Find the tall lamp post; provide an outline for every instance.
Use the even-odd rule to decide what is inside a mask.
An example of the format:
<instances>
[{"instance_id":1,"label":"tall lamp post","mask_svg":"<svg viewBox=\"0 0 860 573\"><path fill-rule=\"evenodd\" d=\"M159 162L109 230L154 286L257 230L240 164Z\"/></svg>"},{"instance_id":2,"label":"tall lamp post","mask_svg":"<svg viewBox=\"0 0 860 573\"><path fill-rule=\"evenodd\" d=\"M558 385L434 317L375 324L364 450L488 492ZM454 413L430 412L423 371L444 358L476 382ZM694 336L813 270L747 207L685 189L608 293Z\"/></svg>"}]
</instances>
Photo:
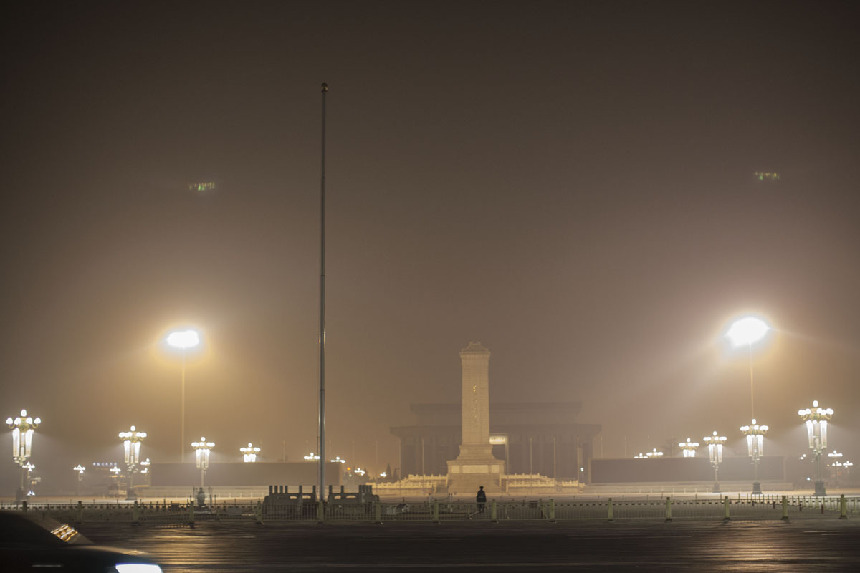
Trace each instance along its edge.
<instances>
[{"instance_id":1,"label":"tall lamp post","mask_svg":"<svg viewBox=\"0 0 860 573\"><path fill-rule=\"evenodd\" d=\"M195 348L200 345L200 335L198 331L194 329L188 328L189 329L176 330L169 333L164 341L171 347L180 350L181 354L181 385L180 408L180 462L184 462L184 453L185 439L184 435L185 421L185 391L186 369L186 355L189 350Z\"/></svg>"},{"instance_id":2,"label":"tall lamp post","mask_svg":"<svg viewBox=\"0 0 860 573\"><path fill-rule=\"evenodd\" d=\"M821 456L827 445L827 425L833 414L833 410L829 408L821 408L817 400L814 400L811 408L798 410L798 414L805 424L807 429L809 446L814 455L815 470L814 495L819 496L827 495L821 471Z\"/></svg>"},{"instance_id":3,"label":"tall lamp post","mask_svg":"<svg viewBox=\"0 0 860 573\"><path fill-rule=\"evenodd\" d=\"M209 466L210 455L211 449L216 445L212 442L207 442L205 437L201 437L200 442L192 442L191 445L195 449L196 467L201 470L201 490L205 485L205 473Z\"/></svg>"},{"instance_id":4,"label":"tall lamp post","mask_svg":"<svg viewBox=\"0 0 860 573\"><path fill-rule=\"evenodd\" d=\"M71 469L77 473L75 496L79 496L80 487L83 477L86 468L80 464Z\"/></svg>"},{"instance_id":5,"label":"tall lamp post","mask_svg":"<svg viewBox=\"0 0 860 573\"><path fill-rule=\"evenodd\" d=\"M739 429L745 434L747 442L748 454L751 458L754 468L754 480L752 486L752 495L762 495L761 485L758 476L758 472L760 459L763 455L763 438L765 434L769 429L767 425L762 425L757 423L756 419L752 419L752 424L743 426Z\"/></svg>"},{"instance_id":6,"label":"tall lamp post","mask_svg":"<svg viewBox=\"0 0 860 573\"><path fill-rule=\"evenodd\" d=\"M723 449L723 444L728 438L724 436L719 436L717 431L713 431L712 436L706 436L702 439L708 444L708 449L710 462L714 468L714 482L713 493L720 493L720 488L718 476L718 468L722 461Z\"/></svg>"},{"instance_id":7,"label":"tall lamp post","mask_svg":"<svg viewBox=\"0 0 860 573\"><path fill-rule=\"evenodd\" d=\"M28 484L25 490L25 482L29 474L28 466L33 467L29 462L32 451L32 446L34 431L41 424L41 419L29 416L26 409L22 409L19 416L13 419L10 417L6 419L6 423L12 431L13 445L13 460L20 468L20 486L16 494L16 501L21 501L25 499L30 485Z\"/></svg>"},{"instance_id":8,"label":"tall lamp post","mask_svg":"<svg viewBox=\"0 0 860 573\"><path fill-rule=\"evenodd\" d=\"M746 346L748 350L749 364L750 394L750 403L752 424L741 427L741 431L747 436L748 451L754 467L754 477L752 495L762 495L758 474L759 461L763 453L763 437L768 428L766 425L761 425L756 422L754 410L754 384L752 358L752 346L763 339L770 330L768 324L758 317L748 316L739 319L732 323L725 336L729 339L732 345L737 348Z\"/></svg>"},{"instance_id":9,"label":"tall lamp post","mask_svg":"<svg viewBox=\"0 0 860 573\"><path fill-rule=\"evenodd\" d=\"M140 461L140 455L141 441L148 436L145 432L136 431L135 426L131 426L129 432L120 432L119 437L123 442L125 463L128 469L129 481L127 495L127 499L134 499L134 493L133 486L134 474Z\"/></svg>"}]
</instances>

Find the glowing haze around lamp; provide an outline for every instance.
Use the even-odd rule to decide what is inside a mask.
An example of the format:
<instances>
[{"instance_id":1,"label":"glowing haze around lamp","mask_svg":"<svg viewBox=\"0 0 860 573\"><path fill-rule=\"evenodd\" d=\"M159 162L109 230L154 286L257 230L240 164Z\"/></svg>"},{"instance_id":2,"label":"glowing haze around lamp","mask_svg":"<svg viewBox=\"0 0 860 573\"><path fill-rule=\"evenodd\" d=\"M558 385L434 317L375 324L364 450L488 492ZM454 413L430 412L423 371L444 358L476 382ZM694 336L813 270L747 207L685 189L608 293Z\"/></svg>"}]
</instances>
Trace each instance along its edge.
<instances>
[{"instance_id":1,"label":"glowing haze around lamp","mask_svg":"<svg viewBox=\"0 0 860 573\"><path fill-rule=\"evenodd\" d=\"M737 320L732 323L725 335L735 347L748 346L760 341L766 336L770 329L767 323L761 319L753 316L748 316Z\"/></svg>"}]
</instances>

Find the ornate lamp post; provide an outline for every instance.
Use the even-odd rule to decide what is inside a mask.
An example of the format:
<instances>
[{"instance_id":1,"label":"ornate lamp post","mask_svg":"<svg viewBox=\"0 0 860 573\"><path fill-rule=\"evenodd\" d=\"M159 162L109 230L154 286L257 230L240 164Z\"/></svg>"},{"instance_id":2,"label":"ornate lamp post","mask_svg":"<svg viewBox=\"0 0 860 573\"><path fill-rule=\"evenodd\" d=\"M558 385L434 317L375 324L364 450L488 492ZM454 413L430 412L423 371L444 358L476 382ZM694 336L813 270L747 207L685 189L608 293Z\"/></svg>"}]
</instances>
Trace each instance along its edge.
<instances>
[{"instance_id":1,"label":"ornate lamp post","mask_svg":"<svg viewBox=\"0 0 860 573\"><path fill-rule=\"evenodd\" d=\"M812 450L814 455L815 471L815 480L814 484L816 496L822 496L826 495L826 491L821 471L821 455L826 448L827 444L827 425L833 414L833 410L829 408L825 409L820 407L817 400L814 400L811 408L799 410L798 414L804 422L807 427L809 446Z\"/></svg>"},{"instance_id":2,"label":"ornate lamp post","mask_svg":"<svg viewBox=\"0 0 860 573\"><path fill-rule=\"evenodd\" d=\"M752 495L762 495L761 486L758 477L758 470L760 458L763 456L763 437L768 430L768 426L758 424L756 420L752 418L752 424L743 426L739 429L746 435L748 451L748 454L751 458L754 468L754 480L752 486Z\"/></svg>"},{"instance_id":3,"label":"ornate lamp post","mask_svg":"<svg viewBox=\"0 0 860 573\"><path fill-rule=\"evenodd\" d=\"M681 448L684 459L685 458L691 458L695 457L696 451L700 444L696 442L691 442L691 438L687 438L685 442L681 442L677 445Z\"/></svg>"},{"instance_id":4,"label":"ornate lamp post","mask_svg":"<svg viewBox=\"0 0 860 573\"><path fill-rule=\"evenodd\" d=\"M209 466L211 448L215 446L215 442L207 442L205 437L201 437L200 442L192 442L191 444L195 451L196 467L201 470L201 490L205 485L205 473Z\"/></svg>"},{"instance_id":5,"label":"ornate lamp post","mask_svg":"<svg viewBox=\"0 0 860 573\"><path fill-rule=\"evenodd\" d=\"M255 447L249 442L247 447L240 448L240 452L242 452L243 456L243 463L255 463L258 455L261 450L259 447Z\"/></svg>"},{"instance_id":6,"label":"ornate lamp post","mask_svg":"<svg viewBox=\"0 0 860 573\"><path fill-rule=\"evenodd\" d=\"M31 456L34 431L41 423L41 419L29 416L26 409L20 410L20 416L13 419L10 417L6 419L7 426L12 429L13 447L13 461L21 467L20 486L16 494L16 501L21 501L25 499L30 485L28 483L25 490L25 483L30 471L27 467Z\"/></svg>"},{"instance_id":7,"label":"ornate lamp post","mask_svg":"<svg viewBox=\"0 0 860 573\"><path fill-rule=\"evenodd\" d=\"M71 469L77 473L75 496L79 496L80 485L82 481L84 473L86 468L80 464Z\"/></svg>"},{"instance_id":8,"label":"ornate lamp post","mask_svg":"<svg viewBox=\"0 0 860 573\"><path fill-rule=\"evenodd\" d=\"M129 481L127 495L127 499L134 499L133 481L135 472L140 461L140 453L141 441L148 436L146 432L137 432L135 426L131 426L129 432L119 432L119 438L123 440L124 454L125 463L128 469Z\"/></svg>"},{"instance_id":9,"label":"ornate lamp post","mask_svg":"<svg viewBox=\"0 0 860 573\"><path fill-rule=\"evenodd\" d=\"M724 436L719 436L717 431L713 431L712 436L706 436L702 439L708 444L708 449L710 462L714 468L714 486L712 492L715 493L720 493L720 489L718 477L718 468L722 461L723 449L723 443L728 439Z\"/></svg>"}]
</instances>

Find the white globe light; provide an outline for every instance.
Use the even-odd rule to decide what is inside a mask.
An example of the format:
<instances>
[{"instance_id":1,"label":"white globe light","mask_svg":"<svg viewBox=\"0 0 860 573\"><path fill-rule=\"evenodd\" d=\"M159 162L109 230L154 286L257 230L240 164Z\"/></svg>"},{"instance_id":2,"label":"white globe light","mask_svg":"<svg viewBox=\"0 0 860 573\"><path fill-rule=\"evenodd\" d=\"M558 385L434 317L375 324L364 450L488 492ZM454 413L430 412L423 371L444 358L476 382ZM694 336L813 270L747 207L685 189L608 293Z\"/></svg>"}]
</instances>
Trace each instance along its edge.
<instances>
[{"instance_id":1,"label":"white globe light","mask_svg":"<svg viewBox=\"0 0 860 573\"><path fill-rule=\"evenodd\" d=\"M763 339L771 328L762 320L756 317L744 317L734 322L726 333L726 337L730 340L733 346L737 347L751 345Z\"/></svg>"}]
</instances>

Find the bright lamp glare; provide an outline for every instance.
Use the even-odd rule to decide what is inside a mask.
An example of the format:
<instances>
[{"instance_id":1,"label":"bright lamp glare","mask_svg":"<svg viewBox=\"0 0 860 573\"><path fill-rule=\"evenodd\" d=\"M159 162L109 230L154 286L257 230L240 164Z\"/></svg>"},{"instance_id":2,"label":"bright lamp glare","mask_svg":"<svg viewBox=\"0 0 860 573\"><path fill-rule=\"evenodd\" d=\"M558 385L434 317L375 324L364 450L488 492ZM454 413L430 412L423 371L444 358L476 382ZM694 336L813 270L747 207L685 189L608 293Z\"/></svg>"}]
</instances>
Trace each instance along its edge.
<instances>
[{"instance_id":1,"label":"bright lamp glare","mask_svg":"<svg viewBox=\"0 0 860 573\"><path fill-rule=\"evenodd\" d=\"M751 345L761 340L771 328L762 320L755 317L745 317L734 322L725 335L735 347Z\"/></svg>"},{"instance_id":2,"label":"bright lamp glare","mask_svg":"<svg viewBox=\"0 0 860 573\"><path fill-rule=\"evenodd\" d=\"M162 571L161 567L155 564L131 563L126 563L124 564L116 564L115 567L118 573L161 573Z\"/></svg>"},{"instance_id":3,"label":"bright lamp glare","mask_svg":"<svg viewBox=\"0 0 860 573\"><path fill-rule=\"evenodd\" d=\"M167 336L166 341L169 346L180 349L187 349L197 347L200 343L200 337L197 331L192 329L173 331Z\"/></svg>"}]
</instances>

